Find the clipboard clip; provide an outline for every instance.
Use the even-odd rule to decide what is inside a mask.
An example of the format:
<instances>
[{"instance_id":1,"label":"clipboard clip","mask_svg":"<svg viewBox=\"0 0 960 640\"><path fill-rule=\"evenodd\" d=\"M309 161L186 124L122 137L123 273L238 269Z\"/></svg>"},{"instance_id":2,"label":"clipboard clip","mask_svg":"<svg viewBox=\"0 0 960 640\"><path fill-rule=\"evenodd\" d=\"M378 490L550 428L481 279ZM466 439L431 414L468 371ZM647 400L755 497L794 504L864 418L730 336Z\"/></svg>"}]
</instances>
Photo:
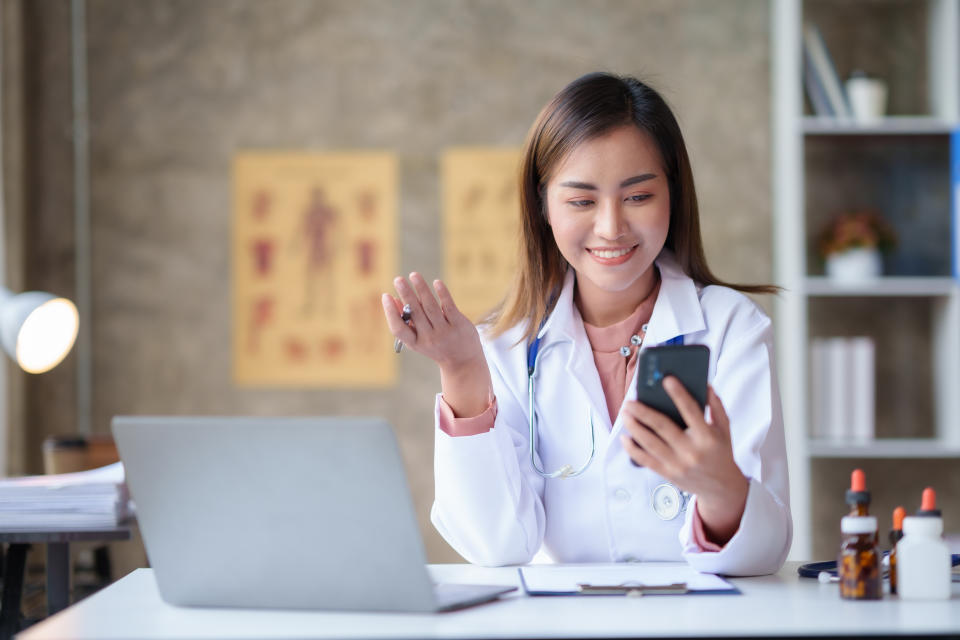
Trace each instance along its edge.
<instances>
[{"instance_id":1,"label":"clipboard clip","mask_svg":"<svg viewBox=\"0 0 960 640\"><path fill-rule=\"evenodd\" d=\"M578 583L578 593L585 595L621 595L631 597L639 597L645 595L681 595L690 592L686 583L675 583L667 585L647 585L627 582L619 585L598 585Z\"/></svg>"}]
</instances>

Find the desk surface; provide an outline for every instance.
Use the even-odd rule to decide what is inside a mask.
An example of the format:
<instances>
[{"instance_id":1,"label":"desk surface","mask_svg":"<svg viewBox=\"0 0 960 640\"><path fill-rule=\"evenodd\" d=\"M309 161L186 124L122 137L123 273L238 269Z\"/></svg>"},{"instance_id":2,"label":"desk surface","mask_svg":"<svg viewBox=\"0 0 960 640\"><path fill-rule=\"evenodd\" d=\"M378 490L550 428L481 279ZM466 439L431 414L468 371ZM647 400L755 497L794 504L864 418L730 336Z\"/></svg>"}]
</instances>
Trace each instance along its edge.
<instances>
[{"instance_id":1,"label":"desk surface","mask_svg":"<svg viewBox=\"0 0 960 640\"><path fill-rule=\"evenodd\" d=\"M796 563L789 563L777 575L733 580L743 595L554 597L531 598L516 593L493 603L451 613L427 615L415 614L347 613L176 608L161 601L151 569L139 569L100 592L17 635L22 640L54 638L331 638L449 638L704 637L862 635L960 635L960 584L954 584L952 601L901 601L890 597L881 601L844 601L839 598L837 585L797 578ZM436 581L516 584L516 568L487 568L464 565L430 565L431 573Z\"/></svg>"}]
</instances>

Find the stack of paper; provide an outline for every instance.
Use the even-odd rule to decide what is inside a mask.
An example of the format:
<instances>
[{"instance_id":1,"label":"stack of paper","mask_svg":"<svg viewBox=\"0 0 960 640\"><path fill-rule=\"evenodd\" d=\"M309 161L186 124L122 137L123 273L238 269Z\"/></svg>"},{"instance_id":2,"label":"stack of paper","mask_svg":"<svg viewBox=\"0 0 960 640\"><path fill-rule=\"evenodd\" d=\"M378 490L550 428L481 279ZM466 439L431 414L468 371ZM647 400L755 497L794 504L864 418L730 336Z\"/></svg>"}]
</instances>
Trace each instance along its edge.
<instances>
[{"instance_id":1,"label":"stack of paper","mask_svg":"<svg viewBox=\"0 0 960 640\"><path fill-rule=\"evenodd\" d=\"M87 471L54 475L30 476L0 479L0 526L5 530L25 530L58 528L89 529L113 527L130 516L129 494L126 488L123 465L119 462L114 464Z\"/></svg>"}]
</instances>

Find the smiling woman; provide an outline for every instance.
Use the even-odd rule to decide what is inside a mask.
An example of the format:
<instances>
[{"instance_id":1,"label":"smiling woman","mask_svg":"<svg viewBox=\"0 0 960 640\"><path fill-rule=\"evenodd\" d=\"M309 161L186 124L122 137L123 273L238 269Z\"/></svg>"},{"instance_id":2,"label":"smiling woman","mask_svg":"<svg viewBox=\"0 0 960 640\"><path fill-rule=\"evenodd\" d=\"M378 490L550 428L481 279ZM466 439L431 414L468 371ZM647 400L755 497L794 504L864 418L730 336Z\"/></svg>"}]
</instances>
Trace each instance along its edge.
<instances>
[{"instance_id":1,"label":"smiling woman","mask_svg":"<svg viewBox=\"0 0 960 640\"><path fill-rule=\"evenodd\" d=\"M769 318L742 292L773 293L769 285L725 285L710 272L704 256L694 184L686 147L674 116L657 92L635 78L596 73L579 78L563 89L541 112L528 137L520 170L521 229L518 277L503 303L478 331L458 309L446 287L437 279L431 288L418 272L394 282L399 297L383 294L383 307L389 328L404 344L438 362L443 392L436 398L436 497L431 518L444 538L468 560L489 565L528 563L539 550L562 562L580 562L685 559L698 570L739 575L775 572L783 562L792 540L783 428L772 358L772 330ZM656 344L706 345L709 349L707 413L672 375L663 380L663 386L687 427L636 400L636 370L640 352ZM400 309L410 306L410 323L403 322Z\"/></svg>"}]
</instances>

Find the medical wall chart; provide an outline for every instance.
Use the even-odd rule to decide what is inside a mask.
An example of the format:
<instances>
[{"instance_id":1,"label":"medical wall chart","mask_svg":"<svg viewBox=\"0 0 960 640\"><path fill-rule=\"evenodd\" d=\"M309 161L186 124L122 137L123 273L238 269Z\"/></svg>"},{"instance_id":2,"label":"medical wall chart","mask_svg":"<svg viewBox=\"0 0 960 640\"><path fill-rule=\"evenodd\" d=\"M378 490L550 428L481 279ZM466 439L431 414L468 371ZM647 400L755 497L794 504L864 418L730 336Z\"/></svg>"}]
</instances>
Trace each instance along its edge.
<instances>
[{"instance_id":1,"label":"medical wall chart","mask_svg":"<svg viewBox=\"0 0 960 640\"><path fill-rule=\"evenodd\" d=\"M502 300L516 271L519 228L518 177L520 154L519 148L464 147L447 149L441 160L443 222L444 279L461 311L475 323Z\"/></svg>"},{"instance_id":2,"label":"medical wall chart","mask_svg":"<svg viewBox=\"0 0 960 640\"><path fill-rule=\"evenodd\" d=\"M310 153L304 152L250 152L237 153L233 165L233 229L232 233L233 379L239 385L285 387L380 387L394 384L397 359L392 348L393 339L386 327L380 300L381 292L392 291L391 279L397 272L397 231L398 165L394 154L381 152Z\"/></svg>"}]
</instances>

